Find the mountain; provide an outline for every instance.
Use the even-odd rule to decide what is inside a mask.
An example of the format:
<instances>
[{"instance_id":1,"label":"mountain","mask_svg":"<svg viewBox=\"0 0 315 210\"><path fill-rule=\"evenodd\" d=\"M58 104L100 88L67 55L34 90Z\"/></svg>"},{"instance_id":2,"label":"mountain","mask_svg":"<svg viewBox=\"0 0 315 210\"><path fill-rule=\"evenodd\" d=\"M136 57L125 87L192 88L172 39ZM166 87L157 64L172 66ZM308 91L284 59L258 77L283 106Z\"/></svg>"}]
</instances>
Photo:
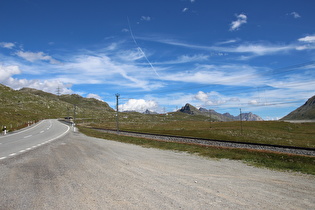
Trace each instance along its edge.
<instances>
[{"instance_id":1,"label":"mountain","mask_svg":"<svg viewBox=\"0 0 315 210\"><path fill-rule=\"evenodd\" d=\"M315 120L315 96L314 96L310 98L305 102L305 104L301 106L284 117L280 120Z\"/></svg>"},{"instance_id":2,"label":"mountain","mask_svg":"<svg viewBox=\"0 0 315 210\"><path fill-rule=\"evenodd\" d=\"M178 111L180 112L192 115L202 115L202 112L195 107L193 106L188 103Z\"/></svg>"},{"instance_id":3,"label":"mountain","mask_svg":"<svg viewBox=\"0 0 315 210\"><path fill-rule=\"evenodd\" d=\"M154 112L147 109L144 113L143 111L143 114L159 114L156 112Z\"/></svg>"},{"instance_id":4,"label":"mountain","mask_svg":"<svg viewBox=\"0 0 315 210\"><path fill-rule=\"evenodd\" d=\"M214 110L210 109L208 110L204 108L199 108L199 110L202 114L203 115L209 117L214 120L219 121L232 121L232 118L229 117L221 114L217 112Z\"/></svg>"},{"instance_id":5,"label":"mountain","mask_svg":"<svg viewBox=\"0 0 315 210\"><path fill-rule=\"evenodd\" d=\"M242 113L242 117L242 121L263 121L263 119L259 116L250 112L248 113ZM234 116L228 113L224 113L223 115L230 118L234 120L240 120L240 118L241 120L240 115Z\"/></svg>"},{"instance_id":6,"label":"mountain","mask_svg":"<svg viewBox=\"0 0 315 210\"><path fill-rule=\"evenodd\" d=\"M76 118L95 118L96 116L100 118L105 118L111 112L115 111L109 107L107 103L100 101L96 99L86 98L73 94L74 95L63 95L59 96L39 90L28 88L23 88L20 90L14 90L4 85L0 84L0 127L6 125L13 129L17 128L29 121L35 121L43 119L58 118L69 116L74 114L74 103L76 106Z\"/></svg>"},{"instance_id":7,"label":"mountain","mask_svg":"<svg viewBox=\"0 0 315 210\"><path fill-rule=\"evenodd\" d=\"M52 100L61 101L68 103L69 103L70 107L74 106L75 105L81 108L89 109L97 111L101 110L108 111L115 111L105 102L101 101L94 98L85 98L79 95L75 94L70 94L72 95L67 94L58 96L51 93L48 93L40 90L29 88L23 88L19 90L20 92L33 94L44 98Z\"/></svg>"},{"instance_id":8,"label":"mountain","mask_svg":"<svg viewBox=\"0 0 315 210\"><path fill-rule=\"evenodd\" d=\"M235 121L240 120L240 115L236 116L234 116L228 113L221 114L217 112L214 110L208 110L204 108L200 108L198 109L190 104L187 103L184 107L183 107L177 112L180 112L192 115L201 115L209 117L214 120L219 121ZM248 113L242 113L242 120L245 121L263 121L263 119L257 115L254 114L250 112Z\"/></svg>"},{"instance_id":9,"label":"mountain","mask_svg":"<svg viewBox=\"0 0 315 210\"><path fill-rule=\"evenodd\" d=\"M47 99L63 101L68 103L72 105L77 105L81 107L79 108L84 108L98 110L114 111L107 103L93 98L85 98L79 95L75 94L70 94L72 95L67 94L58 96L51 93L48 93L40 90L29 88L23 88L19 90L20 92L33 94Z\"/></svg>"}]
</instances>

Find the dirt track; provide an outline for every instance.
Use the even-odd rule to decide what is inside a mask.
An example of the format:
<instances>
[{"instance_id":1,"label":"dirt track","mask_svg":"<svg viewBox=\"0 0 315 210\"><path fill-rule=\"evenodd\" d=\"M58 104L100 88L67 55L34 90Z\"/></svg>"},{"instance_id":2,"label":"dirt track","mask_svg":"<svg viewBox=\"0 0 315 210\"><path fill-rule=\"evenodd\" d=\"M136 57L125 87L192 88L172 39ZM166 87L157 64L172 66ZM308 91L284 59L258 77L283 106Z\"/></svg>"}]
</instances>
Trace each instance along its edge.
<instances>
[{"instance_id":1,"label":"dirt track","mask_svg":"<svg viewBox=\"0 0 315 210\"><path fill-rule=\"evenodd\" d=\"M211 160L192 155L170 151L165 151L87 137L79 133L71 133L62 139L15 157L0 161L0 209L315 209L315 177L282 172L277 172L248 166L240 162L227 160Z\"/></svg>"}]
</instances>

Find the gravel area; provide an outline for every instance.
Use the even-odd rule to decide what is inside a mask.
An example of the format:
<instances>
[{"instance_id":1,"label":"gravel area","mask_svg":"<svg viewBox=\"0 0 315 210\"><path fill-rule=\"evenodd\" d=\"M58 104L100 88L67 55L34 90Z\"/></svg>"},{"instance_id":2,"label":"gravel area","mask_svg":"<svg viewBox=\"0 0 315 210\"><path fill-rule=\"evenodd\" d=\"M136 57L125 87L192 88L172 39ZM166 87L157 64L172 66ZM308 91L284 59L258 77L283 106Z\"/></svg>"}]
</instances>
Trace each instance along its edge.
<instances>
[{"instance_id":1,"label":"gravel area","mask_svg":"<svg viewBox=\"0 0 315 210\"><path fill-rule=\"evenodd\" d=\"M158 135L148 134L143 134L131 132L120 131L119 134L121 135L137 137L144 138L160 140L172 142L188 143L195 144L214 146L221 147L240 148L247 149L261 150L277 152L293 154L312 156L315 156L315 151L313 148L312 150L298 149L293 148L275 147L262 145L244 144L229 142L219 141L215 141L189 138L171 137ZM102 129L96 129L103 132L117 134L117 131L108 130Z\"/></svg>"},{"instance_id":2,"label":"gravel area","mask_svg":"<svg viewBox=\"0 0 315 210\"><path fill-rule=\"evenodd\" d=\"M69 133L67 136L33 150L11 158L0 161L0 209L156 209L315 209L315 176L275 171L249 166L238 161L209 159L185 153L148 148L106 140L88 137L78 133Z\"/></svg>"}]
</instances>

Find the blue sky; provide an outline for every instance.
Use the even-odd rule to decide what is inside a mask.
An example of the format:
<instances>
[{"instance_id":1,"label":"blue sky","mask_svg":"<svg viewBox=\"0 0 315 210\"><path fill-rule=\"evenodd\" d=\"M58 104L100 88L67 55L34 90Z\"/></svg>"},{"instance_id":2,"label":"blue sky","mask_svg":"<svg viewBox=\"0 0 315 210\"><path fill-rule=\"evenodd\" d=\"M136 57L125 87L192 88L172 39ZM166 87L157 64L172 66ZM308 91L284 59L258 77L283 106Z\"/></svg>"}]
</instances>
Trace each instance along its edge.
<instances>
[{"instance_id":1,"label":"blue sky","mask_svg":"<svg viewBox=\"0 0 315 210\"><path fill-rule=\"evenodd\" d=\"M228 112L237 116L240 108L245 112L253 112L267 120L281 118L298 107L315 94L315 0L267 0L263 1L243 0L102 0L0 0L0 83L16 89L30 87L57 94L58 86L63 94L79 94L85 97L93 97L104 101L115 107L115 94L120 93L120 110L126 110L168 112L173 111L189 103L195 106L215 110L221 113Z\"/></svg>"}]
</instances>

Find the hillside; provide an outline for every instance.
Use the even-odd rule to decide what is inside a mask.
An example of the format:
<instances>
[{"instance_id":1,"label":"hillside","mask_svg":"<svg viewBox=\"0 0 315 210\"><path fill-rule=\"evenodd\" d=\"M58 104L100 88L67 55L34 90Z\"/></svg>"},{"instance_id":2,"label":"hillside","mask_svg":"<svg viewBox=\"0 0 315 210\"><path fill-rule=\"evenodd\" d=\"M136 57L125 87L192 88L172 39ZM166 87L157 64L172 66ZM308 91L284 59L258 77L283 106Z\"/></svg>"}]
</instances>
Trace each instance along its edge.
<instances>
[{"instance_id":1,"label":"hillside","mask_svg":"<svg viewBox=\"0 0 315 210\"><path fill-rule=\"evenodd\" d=\"M310 98L305 102L305 104L301 106L287 115L280 120L315 120L315 96L314 96Z\"/></svg>"},{"instance_id":2,"label":"hillside","mask_svg":"<svg viewBox=\"0 0 315 210\"><path fill-rule=\"evenodd\" d=\"M192 115L200 115L210 117L212 120L217 121L236 121L240 120L240 115L236 116L234 116L228 113L221 114L217 112L214 110L208 110L204 108L200 108L198 109L195 107L187 103L184 107L183 107L177 112L180 112ZM254 114L250 112L248 113L242 113L242 120L245 121L263 121L263 119L257 115Z\"/></svg>"},{"instance_id":3,"label":"hillside","mask_svg":"<svg viewBox=\"0 0 315 210\"><path fill-rule=\"evenodd\" d=\"M76 95L66 95L58 96L53 94L38 90L28 88L24 88L20 90L14 90L1 84L0 85L0 127L5 125L12 130L23 126L29 121L37 121L42 119L57 118L69 116L73 116L74 110L74 104L76 104L76 116L79 118L92 118L96 116L100 118L106 116L110 112L115 111L109 107L107 103L93 99L89 99Z\"/></svg>"},{"instance_id":4,"label":"hillside","mask_svg":"<svg viewBox=\"0 0 315 210\"><path fill-rule=\"evenodd\" d=\"M98 111L102 110L105 111L114 111L107 103L93 98L85 98L79 95L75 94L68 95L70 94L60 95L60 96L49 93L43 91L30 88L23 88L19 90L20 92L33 94L48 99L62 101L71 104L71 106L76 105L80 108L84 108L93 110Z\"/></svg>"}]
</instances>

